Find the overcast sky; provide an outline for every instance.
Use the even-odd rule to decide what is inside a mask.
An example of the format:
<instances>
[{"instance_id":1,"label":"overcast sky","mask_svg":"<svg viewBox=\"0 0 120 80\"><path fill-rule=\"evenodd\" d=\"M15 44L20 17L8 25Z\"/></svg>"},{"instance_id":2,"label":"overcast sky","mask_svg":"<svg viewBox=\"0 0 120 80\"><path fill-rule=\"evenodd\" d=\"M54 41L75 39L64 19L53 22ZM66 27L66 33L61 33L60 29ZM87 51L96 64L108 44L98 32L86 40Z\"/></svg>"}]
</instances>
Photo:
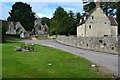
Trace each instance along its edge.
<instances>
[{"instance_id":1,"label":"overcast sky","mask_svg":"<svg viewBox=\"0 0 120 80\"><path fill-rule=\"evenodd\" d=\"M73 1L75 0L65 0L67 1L63 0L43 0L45 1L41 0L37 1L39 0L32 0L28 2L28 0L24 0L24 3L25 1L28 5L29 3L32 8L32 11L36 13L39 17L46 17L51 18L53 13L54 13L55 9L59 6L63 7L67 12L71 10L75 13L78 12L82 13L83 8L82 5L82 1L80 0L79 1L77 0ZM0 13L0 19L4 19L3 20L7 19L8 15L9 17L9 12L12 6L16 1L17 0L5 0L7 1L3 0L5 1L0 2L0 6L3 6L1 7L2 9L2 13ZM22 0L18 0L20 1Z\"/></svg>"}]
</instances>

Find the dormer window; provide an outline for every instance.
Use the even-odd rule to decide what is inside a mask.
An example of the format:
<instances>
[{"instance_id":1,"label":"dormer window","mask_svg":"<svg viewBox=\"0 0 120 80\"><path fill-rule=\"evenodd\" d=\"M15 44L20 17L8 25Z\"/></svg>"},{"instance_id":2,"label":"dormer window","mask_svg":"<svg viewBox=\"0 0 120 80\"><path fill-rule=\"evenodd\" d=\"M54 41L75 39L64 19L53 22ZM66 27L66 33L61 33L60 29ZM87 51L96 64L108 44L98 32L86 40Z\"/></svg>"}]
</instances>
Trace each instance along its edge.
<instances>
[{"instance_id":1,"label":"dormer window","mask_svg":"<svg viewBox=\"0 0 120 80\"><path fill-rule=\"evenodd\" d=\"M94 19L94 16L92 16L92 19Z\"/></svg>"}]
</instances>

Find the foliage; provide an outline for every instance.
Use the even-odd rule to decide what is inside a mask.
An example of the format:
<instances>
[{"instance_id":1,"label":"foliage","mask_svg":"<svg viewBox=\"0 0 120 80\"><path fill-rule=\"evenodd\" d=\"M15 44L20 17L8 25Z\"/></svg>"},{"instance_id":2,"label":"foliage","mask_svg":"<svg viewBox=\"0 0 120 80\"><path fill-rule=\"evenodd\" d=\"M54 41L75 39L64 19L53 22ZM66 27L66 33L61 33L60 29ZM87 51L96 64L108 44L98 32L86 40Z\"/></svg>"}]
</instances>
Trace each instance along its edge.
<instances>
[{"instance_id":1,"label":"foliage","mask_svg":"<svg viewBox=\"0 0 120 80\"><path fill-rule=\"evenodd\" d=\"M96 4L94 2L91 1L91 2L85 3L86 5L83 6L83 8L85 12L89 12L92 11L95 8ZM83 4L84 4L84 3Z\"/></svg>"},{"instance_id":2,"label":"foliage","mask_svg":"<svg viewBox=\"0 0 120 80\"><path fill-rule=\"evenodd\" d=\"M113 5L113 2L101 2L101 7L104 12L107 16L111 15L114 16L115 15L114 11L115 13L114 9L115 11L115 5Z\"/></svg>"},{"instance_id":3,"label":"foliage","mask_svg":"<svg viewBox=\"0 0 120 80\"><path fill-rule=\"evenodd\" d=\"M3 49L2 60L2 77L5 78L108 78L106 77L110 78L111 77L101 72L100 74L99 69L98 71L99 67L91 68L92 63L84 58L71 54L70 53L55 49L52 48L39 45L35 45L35 48L36 52L18 52L13 49L14 46L21 46L21 43L13 43L12 42L8 43L2 44ZM50 64L52 65L49 65Z\"/></svg>"},{"instance_id":4,"label":"foliage","mask_svg":"<svg viewBox=\"0 0 120 80\"><path fill-rule=\"evenodd\" d=\"M64 35L75 35L76 33L76 28L77 26L76 25L78 24L78 20L79 20L81 15L79 14L81 13L77 13L76 15L71 11L70 10L68 14L63 8L59 6L56 10L55 13L54 13L52 18L50 22L50 34L53 35L59 34Z\"/></svg>"},{"instance_id":5,"label":"foliage","mask_svg":"<svg viewBox=\"0 0 120 80\"><path fill-rule=\"evenodd\" d=\"M113 5L113 2L100 2L100 6L104 12L107 16L111 15L114 16L115 15L114 11L115 13L114 9L115 11L115 5ZM93 0L93 2L90 2L83 6L83 8L85 12L89 12L93 10L96 6L96 4Z\"/></svg>"},{"instance_id":6,"label":"foliage","mask_svg":"<svg viewBox=\"0 0 120 80\"><path fill-rule=\"evenodd\" d=\"M28 4L21 2L17 2L12 6L12 10L8 13L11 15L8 17L8 21L11 21L20 22L21 24L25 29L25 30L30 31L33 29L34 24L35 20L35 15L34 17L35 13L32 12L32 9L29 4Z\"/></svg>"},{"instance_id":7,"label":"foliage","mask_svg":"<svg viewBox=\"0 0 120 80\"><path fill-rule=\"evenodd\" d=\"M49 28L50 23L50 19L46 17L42 17L41 20L42 25L43 25L47 24Z\"/></svg>"},{"instance_id":8,"label":"foliage","mask_svg":"<svg viewBox=\"0 0 120 80\"><path fill-rule=\"evenodd\" d=\"M2 35L2 43L5 43L6 41L6 35L7 23L6 21L1 21L0 24L1 31L0 32L3 32L1 33ZM0 35L0 37L1 37L1 36Z\"/></svg>"},{"instance_id":9,"label":"foliage","mask_svg":"<svg viewBox=\"0 0 120 80\"><path fill-rule=\"evenodd\" d=\"M120 35L120 1L113 4L117 5L116 6L117 12L116 13L118 25L118 32Z\"/></svg>"},{"instance_id":10,"label":"foliage","mask_svg":"<svg viewBox=\"0 0 120 80\"><path fill-rule=\"evenodd\" d=\"M0 21L0 43L2 43L2 21Z\"/></svg>"},{"instance_id":11,"label":"foliage","mask_svg":"<svg viewBox=\"0 0 120 80\"><path fill-rule=\"evenodd\" d=\"M63 8L59 6L54 13L52 19L51 18L50 29L50 34L53 34L53 33L57 34L65 34L65 28L66 25L64 21L67 21L65 19L69 18L68 17L66 10L65 12ZM64 24L65 26L63 26ZM52 33L51 33L51 32L52 32Z\"/></svg>"},{"instance_id":12,"label":"foliage","mask_svg":"<svg viewBox=\"0 0 120 80\"><path fill-rule=\"evenodd\" d=\"M76 13L76 24L78 24L80 20L81 16L81 14L80 13Z\"/></svg>"}]
</instances>

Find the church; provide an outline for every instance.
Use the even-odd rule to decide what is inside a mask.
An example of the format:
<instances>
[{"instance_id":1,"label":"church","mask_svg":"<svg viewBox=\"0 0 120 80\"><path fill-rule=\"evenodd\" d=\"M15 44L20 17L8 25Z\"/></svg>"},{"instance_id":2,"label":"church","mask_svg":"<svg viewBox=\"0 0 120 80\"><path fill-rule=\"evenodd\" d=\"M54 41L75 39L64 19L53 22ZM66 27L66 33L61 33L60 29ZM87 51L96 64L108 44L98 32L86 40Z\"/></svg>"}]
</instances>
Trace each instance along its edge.
<instances>
[{"instance_id":1,"label":"church","mask_svg":"<svg viewBox=\"0 0 120 80\"><path fill-rule=\"evenodd\" d=\"M96 2L96 8L91 11L91 12L86 14L86 15L81 18L77 28L77 37L102 37L106 36L117 37L118 33L118 26L117 22L113 16L106 16L102 9L100 7L100 2Z\"/></svg>"},{"instance_id":2,"label":"church","mask_svg":"<svg viewBox=\"0 0 120 80\"><path fill-rule=\"evenodd\" d=\"M21 26L20 22L9 22L8 20L8 29L6 33L7 34L19 34L27 32L26 31L22 25Z\"/></svg>"},{"instance_id":3,"label":"church","mask_svg":"<svg viewBox=\"0 0 120 80\"><path fill-rule=\"evenodd\" d=\"M48 34L48 32L49 26L48 28L47 24L42 25L41 20L41 18L37 17L37 19L35 21L34 26L35 30L35 34Z\"/></svg>"},{"instance_id":4,"label":"church","mask_svg":"<svg viewBox=\"0 0 120 80\"><path fill-rule=\"evenodd\" d=\"M37 14L35 15L36 19L34 23L34 28L36 36L37 35L42 34L43 35L44 34L48 34L49 27L48 26L45 22L44 26L41 21L42 21L42 17L41 19Z\"/></svg>"}]
</instances>

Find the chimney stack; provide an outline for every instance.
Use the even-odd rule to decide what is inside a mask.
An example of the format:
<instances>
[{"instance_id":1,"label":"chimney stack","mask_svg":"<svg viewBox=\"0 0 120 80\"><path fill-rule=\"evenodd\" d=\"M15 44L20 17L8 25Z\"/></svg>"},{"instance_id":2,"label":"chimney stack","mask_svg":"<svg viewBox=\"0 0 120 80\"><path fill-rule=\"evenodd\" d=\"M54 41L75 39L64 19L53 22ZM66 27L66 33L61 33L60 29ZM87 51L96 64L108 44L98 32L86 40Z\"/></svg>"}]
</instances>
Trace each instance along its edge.
<instances>
[{"instance_id":1,"label":"chimney stack","mask_svg":"<svg viewBox=\"0 0 120 80\"><path fill-rule=\"evenodd\" d=\"M100 0L97 0L96 3L96 8L100 8Z\"/></svg>"}]
</instances>

